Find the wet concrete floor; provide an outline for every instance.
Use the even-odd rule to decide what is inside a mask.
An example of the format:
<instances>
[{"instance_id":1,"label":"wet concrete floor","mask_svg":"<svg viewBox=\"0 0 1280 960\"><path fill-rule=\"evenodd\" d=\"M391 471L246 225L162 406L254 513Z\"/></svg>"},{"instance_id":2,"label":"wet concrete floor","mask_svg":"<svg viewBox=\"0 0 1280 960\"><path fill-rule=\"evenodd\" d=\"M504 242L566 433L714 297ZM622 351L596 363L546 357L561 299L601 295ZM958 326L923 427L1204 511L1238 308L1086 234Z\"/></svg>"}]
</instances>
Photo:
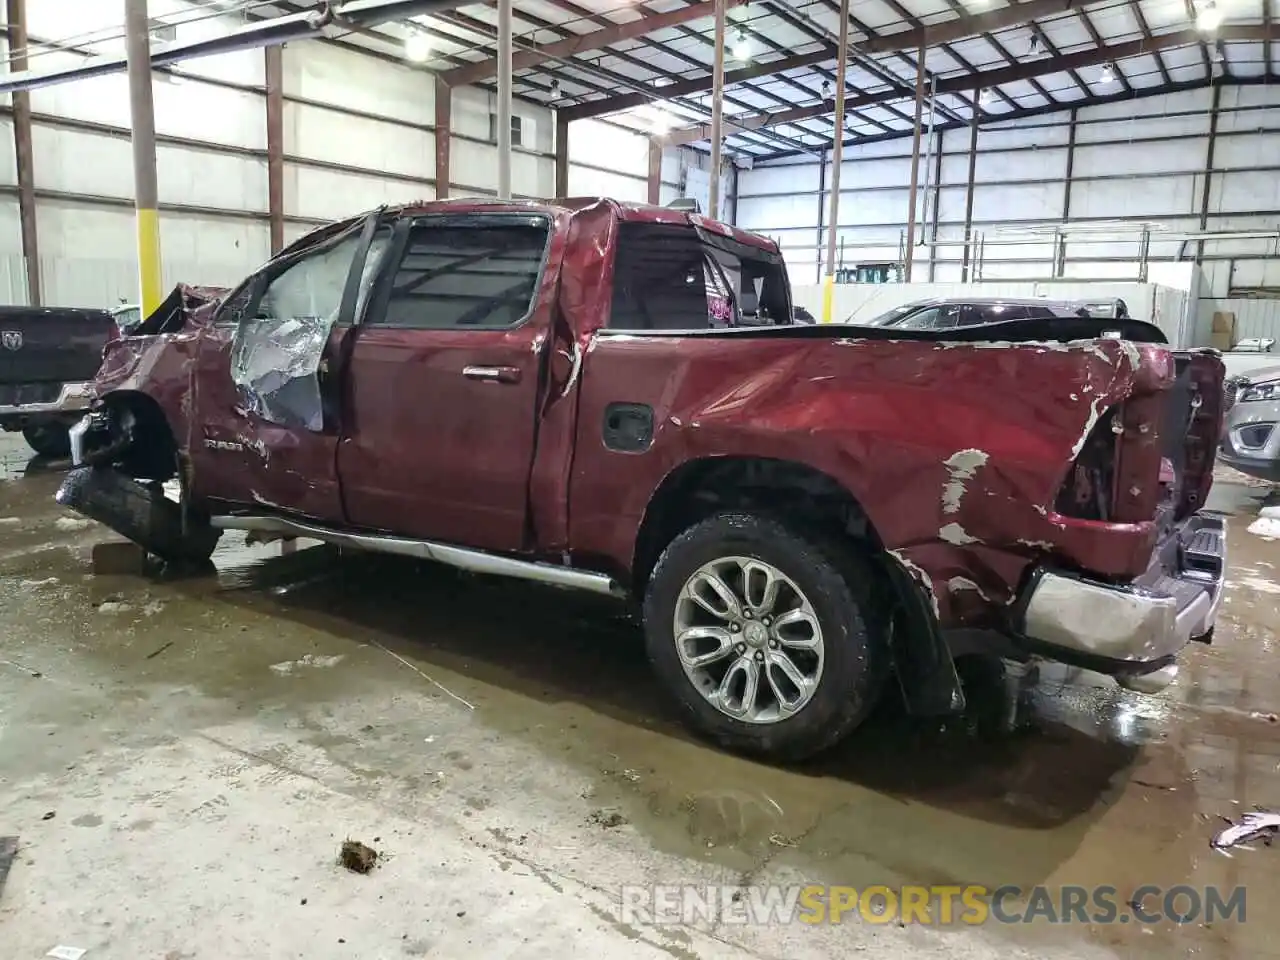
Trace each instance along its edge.
<instances>
[{"instance_id":1,"label":"wet concrete floor","mask_svg":"<svg viewBox=\"0 0 1280 960\"><path fill-rule=\"evenodd\" d=\"M0 955L34 959L58 944L87 948L86 958L142 958L483 956L490 957L835 957L871 949L883 957L1280 957L1280 847L1213 853L1207 842L1226 816L1280 803L1280 672L1274 668L1280 608L1280 544L1246 532L1271 489L1234 476L1218 482L1211 507L1231 512L1232 584L1214 645L1192 649L1178 683L1159 699L1121 692L1113 684L1047 677L1038 689L1032 729L994 743L882 710L833 755L798 770L756 764L705 747L679 727L646 668L638 629L621 608L574 593L469 577L392 558L260 545L226 536L208 577L93 576L89 549L112 535L65 512L52 501L59 469L33 462L19 440L0 434L0 835L18 835L22 847L0 898ZM951 925L839 923L645 925L618 914L623 884L746 884L1113 886L1121 903L1139 885L1246 888L1246 921ZM368 877L344 872L335 857L345 838L363 839L385 855Z\"/></svg>"}]
</instances>

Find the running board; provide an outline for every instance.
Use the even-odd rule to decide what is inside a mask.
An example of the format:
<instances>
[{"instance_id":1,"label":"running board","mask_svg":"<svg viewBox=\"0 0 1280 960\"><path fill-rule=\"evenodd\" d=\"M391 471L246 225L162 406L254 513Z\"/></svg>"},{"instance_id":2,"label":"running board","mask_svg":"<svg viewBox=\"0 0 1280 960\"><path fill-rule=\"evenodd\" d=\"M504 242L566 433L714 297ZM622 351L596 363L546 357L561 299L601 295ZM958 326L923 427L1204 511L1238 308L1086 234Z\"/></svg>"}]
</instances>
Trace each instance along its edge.
<instances>
[{"instance_id":1,"label":"running board","mask_svg":"<svg viewBox=\"0 0 1280 960\"><path fill-rule=\"evenodd\" d=\"M469 572L521 579L619 597L626 595L626 591L613 579L605 575L547 563L528 561L461 547L382 534L341 531L280 517L279 516L215 516L210 521L214 528L274 533L284 537L303 537L337 545L439 562Z\"/></svg>"}]
</instances>

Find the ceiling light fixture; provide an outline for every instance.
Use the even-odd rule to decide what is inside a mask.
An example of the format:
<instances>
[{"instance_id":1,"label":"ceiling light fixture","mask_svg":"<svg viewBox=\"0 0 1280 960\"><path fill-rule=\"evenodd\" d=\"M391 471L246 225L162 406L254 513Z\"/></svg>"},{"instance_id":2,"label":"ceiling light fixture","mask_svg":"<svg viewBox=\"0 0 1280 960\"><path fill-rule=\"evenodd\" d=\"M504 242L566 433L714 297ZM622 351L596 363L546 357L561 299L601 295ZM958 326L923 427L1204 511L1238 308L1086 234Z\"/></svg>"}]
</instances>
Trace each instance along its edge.
<instances>
[{"instance_id":1,"label":"ceiling light fixture","mask_svg":"<svg viewBox=\"0 0 1280 960\"><path fill-rule=\"evenodd\" d=\"M748 39L744 32L740 31L736 34L730 53L733 59L744 63L750 61L752 53Z\"/></svg>"},{"instance_id":2,"label":"ceiling light fixture","mask_svg":"<svg viewBox=\"0 0 1280 960\"><path fill-rule=\"evenodd\" d=\"M430 38L423 34L414 32L404 40L404 58L410 61L419 63L424 62L432 56L432 44Z\"/></svg>"},{"instance_id":3,"label":"ceiling light fixture","mask_svg":"<svg viewBox=\"0 0 1280 960\"><path fill-rule=\"evenodd\" d=\"M994 95L990 88L981 88L978 101L980 105L988 105L994 100Z\"/></svg>"},{"instance_id":4,"label":"ceiling light fixture","mask_svg":"<svg viewBox=\"0 0 1280 960\"><path fill-rule=\"evenodd\" d=\"M1200 8L1196 18L1196 26L1200 31L1208 33L1216 32L1223 20L1223 14L1214 1L1210 0Z\"/></svg>"},{"instance_id":5,"label":"ceiling light fixture","mask_svg":"<svg viewBox=\"0 0 1280 960\"><path fill-rule=\"evenodd\" d=\"M1114 70L1110 64L1106 64L1102 69L1099 78L1100 85L1108 85L1114 82L1116 78Z\"/></svg>"}]
</instances>

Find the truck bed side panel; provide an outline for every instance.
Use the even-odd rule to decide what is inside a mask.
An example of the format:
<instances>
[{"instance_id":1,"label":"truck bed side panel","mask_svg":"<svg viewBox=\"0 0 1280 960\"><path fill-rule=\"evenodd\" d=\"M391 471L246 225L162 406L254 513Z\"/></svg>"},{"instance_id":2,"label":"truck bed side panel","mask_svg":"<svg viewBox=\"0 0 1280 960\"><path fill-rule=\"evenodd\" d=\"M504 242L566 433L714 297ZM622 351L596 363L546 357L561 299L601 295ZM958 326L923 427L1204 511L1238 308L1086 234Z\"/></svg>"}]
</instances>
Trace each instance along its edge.
<instances>
[{"instance_id":1,"label":"truck bed side panel","mask_svg":"<svg viewBox=\"0 0 1280 960\"><path fill-rule=\"evenodd\" d=\"M1091 341L1074 344L959 344L839 339L768 339L741 336L663 337L605 334L594 339L584 367L572 496L571 540L575 552L605 557L620 570L628 569L646 506L668 472L690 459L739 456L790 460L818 469L846 487L862 505L883 543L905 566L924 569L945 622L951 595L969 591L1000 603L1010 599L1027 564L1051 542L1068 561L1094 571L1132 577L1146 568L1154 541L1155 524L1065 523L1053 511L1055 496L1084 439L1108 407L1131 393L1164 391L1173 377L1171 356L1165 348L1119 341ZM601 441L608 405L617 402L652 406L653 443L641 453L614 453Z\"/></svg>"}]
</instances>

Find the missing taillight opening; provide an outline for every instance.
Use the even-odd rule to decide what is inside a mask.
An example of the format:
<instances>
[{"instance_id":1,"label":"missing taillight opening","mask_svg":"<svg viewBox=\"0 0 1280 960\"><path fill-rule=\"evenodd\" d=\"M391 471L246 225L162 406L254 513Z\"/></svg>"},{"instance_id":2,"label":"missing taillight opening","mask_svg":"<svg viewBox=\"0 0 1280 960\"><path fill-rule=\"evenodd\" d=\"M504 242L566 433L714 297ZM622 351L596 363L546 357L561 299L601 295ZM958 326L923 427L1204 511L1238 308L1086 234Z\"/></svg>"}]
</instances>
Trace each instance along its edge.
<instances>
[{"instance_id":1,"label":"missing taillight opening","mask_svg":"<svg viewBox=\"0 0 1280 960\"><path fill-rule=\"evenodd\" d=\"M1067 475L1056 499L1055 509L1059 514L1077 519L1106 521L1111 518L1116 451L1117 408L1113 408L1098 420Z\"/></svg>"}]
</instances>

